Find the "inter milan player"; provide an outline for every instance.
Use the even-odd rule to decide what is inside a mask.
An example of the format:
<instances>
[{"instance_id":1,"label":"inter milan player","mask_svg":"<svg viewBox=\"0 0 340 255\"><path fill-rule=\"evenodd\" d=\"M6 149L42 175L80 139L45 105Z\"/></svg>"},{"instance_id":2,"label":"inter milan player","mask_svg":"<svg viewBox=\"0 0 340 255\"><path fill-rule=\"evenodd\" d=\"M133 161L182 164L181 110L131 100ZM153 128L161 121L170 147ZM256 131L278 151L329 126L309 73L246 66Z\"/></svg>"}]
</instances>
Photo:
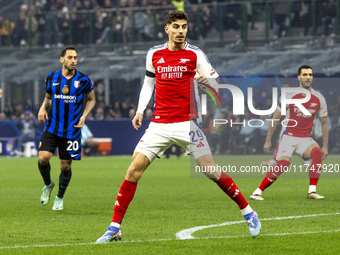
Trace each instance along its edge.
<instances>
[{"instance_id":1,"label":"inter milan player","mask_svg":"<svg viewBox=\"0 0 340 255\"><path fill-rule=\"evenodd\" d=\"M260 185L253 193L250 198L254 200L265 200L262 196L262 192L271 185L290 164L291 156L295 153L304 159L313 159L309 169L309 175L310 183L307 195L307 199L324 199L324 197L316 193L316 188L320 175L322 161L328 154L328 138L329 134L327 118L328 112L325 98L318 92L312 88L313 74L312 68L307 65L303 65L298 70L298 79L300 83L300 88L306 89L311 93L311 97L309 101L302 104L312 115L304 115L295 105L291 104L287 105L287 114L285 119L289 122L280 139L276 157L278 160L276 167L267 173ZM322 125L323 145L322 150L319 146L311 137L311 135L316 115L318 115ZM271 139L276 127L277 121L269 127L264 147L265 153L269 153L271 146ZM286 96L290 99L295 99L304 98L306 94L300 93L291 93ZM280 107L278 107L273 115L276 119L280 119L281 115Z\"/></svg>"},{"instance_id":2,"label":"inter milan player","mask_svg":"<svg viewBox=\"0 0 340 255\"><path fill-rule=\"evenodd\" d=\"M155 88L155 108L152 121L148 129L140 140L134 151L132 162L128 169L124 180L121 186L115 203L112 221L105 234L96 241L100 243L104 243L121 238L121 223L128 207L134 196L138 182L145 170L154 159L161 156L167 148L174 144L181 146L192 154L200 167L206 168L216 166L212 157L211 151L205 136L197 122L197 112L190 112L191 86L193 86L192 79L196 78L198 82L208 83L207 77L214 80L219 76L208 61L204 53L198 48L185 42L188 26L187 15L181 11L172 11L167 15L165 30L170 40L166 43L152 48L148 51L146 59L146 73L144 82L141 92L137 112L132 121L133 126L137 131L142 124L143 114ZM261 226L256 213L250 206L232 179L224 172L211 172L205 174L212 180L233 200L237 203L248 224L251 236L256 237L260 232Z\"/></svg>"},{"instance_id":3,"label":"inter milan player","mask_svg":"<svg viewBox=\"0 0 340 255\"><path fill-rule=\"evenodd\" d=\"M81 160L81 128L85 122L86 117L93 108L95 104L95 96L92 83L89 77L76 69L77 61L77 54L76 49L72 46L67 46L61 51L60 61L62 64L62 70L52 72L47 75L45 83L46 89L46 95L38 114L38 121L43 124L47 120L41 139L39 146L39 155L38 166L45 185L42 191L41 200L42 205L46 205L49 201L51 192L55 185L50 176L50 171L51 167L49 161L57 147L59 152L59 157L61 161L61 172L59 178L59 191L54 201L53 210L63 210L63 197L72 175L71 166L73 160ZM83 113L82 111L85 94L87 99L87 103ZM47 110L50 110L49 115Z\"/></svg>"}]
</instances>

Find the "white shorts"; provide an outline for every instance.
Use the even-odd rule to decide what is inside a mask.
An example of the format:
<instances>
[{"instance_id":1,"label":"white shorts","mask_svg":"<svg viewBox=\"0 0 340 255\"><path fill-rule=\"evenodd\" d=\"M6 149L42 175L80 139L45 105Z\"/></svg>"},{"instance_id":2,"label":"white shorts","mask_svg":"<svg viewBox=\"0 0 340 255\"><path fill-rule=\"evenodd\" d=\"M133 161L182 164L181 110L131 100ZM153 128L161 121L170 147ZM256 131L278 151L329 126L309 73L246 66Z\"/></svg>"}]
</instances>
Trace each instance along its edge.
<instances>
[{"instance_id":1,"label":"white shorts","mask_svg":"<svg viewBox=\"0 0 340 255\"><path fill-rule=\"evenodd\" d=\"M308 147L312 144L313 144L317 143L310 137L297 137L289 136L284 134L279 142L279 144L278 151L276 156L276 160L279 160L282 156L291 157L292 157L293 153L295 152L299 157L303 158L303 154Z\"/></svg>"},{"instance_id":2,"label":"white shorts","mask_svg":"<svg viewBox=\"0 0 340 255\"><path fill-rule=\"evenodd\" d=\"M198 123L194 119L189 121L180 122L174 123L159 123L151 122L148 128L145 133L140 140L135 149L135 152L139 152L143 154L149 158L151 163L155 157L161 157L168 147L174 144L178 145L182 147L196 159L204 155L211 154L211 151L209 146L205 135L201 129Z\"/></svg>"}]
</instances>

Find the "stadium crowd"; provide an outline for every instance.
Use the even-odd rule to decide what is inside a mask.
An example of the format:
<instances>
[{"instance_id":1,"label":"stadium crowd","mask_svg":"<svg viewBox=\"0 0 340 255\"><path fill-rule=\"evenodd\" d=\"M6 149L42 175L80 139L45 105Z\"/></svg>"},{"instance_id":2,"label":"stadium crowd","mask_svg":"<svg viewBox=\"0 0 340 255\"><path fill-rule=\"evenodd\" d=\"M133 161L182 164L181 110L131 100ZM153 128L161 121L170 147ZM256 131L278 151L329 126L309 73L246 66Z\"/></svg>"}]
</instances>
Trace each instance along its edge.
<instances>
[{"instance_id":1,"label":"stadium crowd","mask_svg":"<svg viewBox=\"0 0 340 255\"><path fill-rule=\"evenodd\" d=\"M165 37L162 18L167 11L176 8L188 12L190 29L188 39L195 40L201 37L208 37L210 30L220 30L222 25L222 30L240 30L243 16L242 8L245 3L247 20L251 29L258 30L256 22L263 18L265 7L265 2L225 0L184 0L180 1L154 0L56 0L52 1L40 0L26 0L20 7L16 17L10 17L0 16L0 46L6 46L10 45L17 46L44 46L48 48L52 45L62 46L66 44L117 43L126 43L134 41L163 40ZM272 19L273 38L287 37L290 21L293 28L303 28L302 35L311 35L312 17L315 16L320 35L328 35L335 36L337 31L336 4L334 0L320 0L316 1L315 15L312 14L312 1L295 1L290 4L283 0L271 2L270 7Z\"/></svg>"}]
</instances>

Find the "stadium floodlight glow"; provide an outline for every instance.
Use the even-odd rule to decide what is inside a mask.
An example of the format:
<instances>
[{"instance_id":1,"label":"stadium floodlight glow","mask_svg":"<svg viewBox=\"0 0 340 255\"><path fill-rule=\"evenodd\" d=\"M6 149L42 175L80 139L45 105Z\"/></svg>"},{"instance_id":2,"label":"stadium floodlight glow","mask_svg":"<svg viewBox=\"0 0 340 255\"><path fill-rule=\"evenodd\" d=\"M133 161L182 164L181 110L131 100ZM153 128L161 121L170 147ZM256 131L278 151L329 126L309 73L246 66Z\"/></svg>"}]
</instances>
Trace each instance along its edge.
<instances>
[{"instance_id":1,"label":"stadium floodlight glow","mask_svg":"<svg viewBox=\"0 0 340 255\"><path fill-rule=\"evenodd\" d=\"M307 116L311 116L311 114L302 104L307 102L311 99L311 94L307 89L296 87L298 88L281 88L281 115L286 115L286 107L290 104L294 104L303 114ZM234 85L228 84L218 84L213 87L216 89L227 89L231 92L233 100L233 115L244 115L245 110L244 101L244 95L241 89ZM278 88L272 88L272 105L270 109L266 110L259 110L254 108L253 101L253 88L248 86L247 91L247 104L249 111L255 115L265 116L273 113L277 107L278 101ZM207 111L207 103L206 96L202 95L202 114L205 115ZM303 94L306 97L302 98L288 98L289 93Z\"/></svg>"}]
</instances>

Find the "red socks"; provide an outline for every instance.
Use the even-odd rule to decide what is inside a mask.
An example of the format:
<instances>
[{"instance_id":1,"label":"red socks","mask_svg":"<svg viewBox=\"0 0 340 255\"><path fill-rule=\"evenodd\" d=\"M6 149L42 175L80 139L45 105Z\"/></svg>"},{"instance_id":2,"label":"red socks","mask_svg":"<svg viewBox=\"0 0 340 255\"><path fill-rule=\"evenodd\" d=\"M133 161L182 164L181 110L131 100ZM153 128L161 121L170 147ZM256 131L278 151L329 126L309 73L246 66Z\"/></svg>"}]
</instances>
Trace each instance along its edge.
<instances>
[{"instance_id":1,"label":"red socks","mask_svg":"<svg viewBox=\"0 0 340 255\"><path fill-rule=\"evenodd\" d=\"M265 178L262 181L259 187L259 189L263 191L271 185L281 174L284 171L285 167L288 167L290 163L290 162L285 160L281 160L279 161L278 161L276 166L266 174Z\"/></svg>"},{"instance_id":2,"label":"red socks","mask_svg":"<svg viewBox=\"0 0 340 255\"><path fill-rule=\"evenodd\" d=\"M312 162L309 171L310 185L317 185L320 175L322 167L322 156L323 154L321 149L317 147L316 147L312 149L311 154Z\"/></svg>"},{"instance_id":3,"label":"red socks","mask_svg":"<svg viewBox=\"0 0 340 255\"><path fill-rule=\"evenodd\" d=\"M119 223L121 222L125 214L128 207L134 196L137 186L137 182L128 181L125 178L121 186L115 203L113 216L112 218L112 222Z\"/></svg>"},{"instance_id":4,"label":"red socks","mask_svg":"<svg viewBox=\"0 0 340 255\"><path fill-rule=\"evenodd\" d=\"M216 182L219 187L233 200L236 202L241 210L248 206L248 203L241 192L236 185L232 178L223 172L222 172L220 177Z\"/></svg>"}]
</instances>

